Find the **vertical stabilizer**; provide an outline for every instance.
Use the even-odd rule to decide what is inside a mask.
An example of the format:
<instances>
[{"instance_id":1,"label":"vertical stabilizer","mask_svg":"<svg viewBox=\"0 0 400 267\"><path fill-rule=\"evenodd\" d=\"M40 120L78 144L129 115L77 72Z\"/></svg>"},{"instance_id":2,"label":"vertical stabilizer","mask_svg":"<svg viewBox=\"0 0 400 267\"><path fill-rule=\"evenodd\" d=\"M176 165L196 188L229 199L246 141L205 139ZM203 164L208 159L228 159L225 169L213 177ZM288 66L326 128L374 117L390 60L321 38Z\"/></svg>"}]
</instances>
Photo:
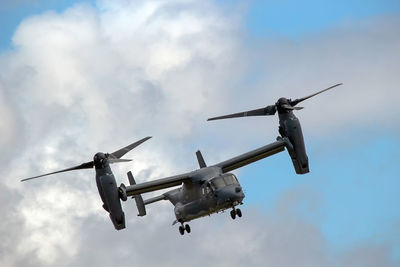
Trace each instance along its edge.
<instances>
[{"instance_id":1,"label":"vertical stabilizer","mask_svg":"<svg viewBox=\"0 0 400 267\"><path fill-rule=\"evenodd\" d=\"M201 168L207 167L207 166L201 153L199 149L196 153L197 158L199 165L200 169Z\"/></svg>"},{"instance_id":2,"label":"vertical stabilizer","mask_svg":"<svg viewBox=\"0 0 400 267\"><path fill-rule=\"evenodd\" d=\"M138 211L138 216L144 216L146 215L146 211L143 199L141 195L139 193L138 195L134 195L133 197L135 200ZM135 185L136 183L132 174L130 170L127 174L129 181L130 185Z\"/></svg>"}]
</instances>

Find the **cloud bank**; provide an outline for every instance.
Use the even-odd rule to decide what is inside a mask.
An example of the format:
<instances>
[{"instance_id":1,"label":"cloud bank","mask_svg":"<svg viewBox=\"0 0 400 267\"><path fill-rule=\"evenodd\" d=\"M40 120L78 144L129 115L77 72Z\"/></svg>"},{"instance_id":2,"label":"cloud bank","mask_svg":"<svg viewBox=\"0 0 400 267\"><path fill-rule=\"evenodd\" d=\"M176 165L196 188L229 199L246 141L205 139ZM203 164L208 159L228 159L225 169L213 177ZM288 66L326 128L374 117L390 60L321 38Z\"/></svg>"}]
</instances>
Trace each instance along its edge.
<instances>
[{"instance_id":1,"label":"cloud bank","mask_svg":"<svg viewBox=\"0 0 400 267\"><path fill-rule=\"evenodd\" d=\"M107 216L101 209L91 171L69 173L21 185L18 179L87 161L98 151L108 152L153 133L156 137L131 153L136 161L131 165L112 166L119 182L126 181L122 174L133 168L139 182L196 168L193 152L201 145L208 153L207 161L214 162L258 145L258 141L245 142L251 133L256 141L275 138L276 118L271 118L254 130L254 121L238 121L234 124L208 124L204 122L207 116L244 110L271 104L283 94L289 97L302 97L337 82L344 82L345 86L336 92L308 102L302 114L305 129L316 129L325 133L341 127L353 130L359 126L378 125L386 129L398 131L398 112L394 105L386 105L400 98L396 71L399 67L400 21L396 18L377 18L372 21L333 29L326 34L293 43L287 40L253 40L242 29L242 7L233 7L228 12L211 1L98 1L96 7L76 5L62 13L49 12L28 18L21 23L13 38L14 49L0 55L0 110L2 117L0 124L2 155L0 209L4 219L0 226L0 266L109 266L113 264L147 266L205 265L232 266L395 266L390 256L390 245L368 242L348 251L336 253L317 226L289 211L295 203L277 206L273 214L262 214L249 208L241 221L230 221L226 213L192 223L193 233L183 238L170 225L173 219L172 207L168 202L151 206L147 218L136 218L133 203L124 203L128 221L126 230L115 233ZM293 198L292 192L283 193L281 204ZM245 136L237 129L248 129ZM232 142L238 146L226 148Z\"/></svg>"}]
</instances>

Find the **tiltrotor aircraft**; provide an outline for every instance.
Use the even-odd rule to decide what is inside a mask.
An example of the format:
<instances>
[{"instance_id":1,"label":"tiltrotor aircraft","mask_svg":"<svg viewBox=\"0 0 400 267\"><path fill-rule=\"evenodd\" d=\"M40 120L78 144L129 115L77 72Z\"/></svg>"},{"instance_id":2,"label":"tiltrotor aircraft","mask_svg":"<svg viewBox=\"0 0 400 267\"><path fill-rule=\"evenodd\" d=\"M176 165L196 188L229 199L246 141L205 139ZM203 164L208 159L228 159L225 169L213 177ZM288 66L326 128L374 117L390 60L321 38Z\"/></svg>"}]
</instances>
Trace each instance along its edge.
<instances>
[{"instance_id":1,"label":"tiltrotor aircraft","mask_svg":"<svg viewBox=\"0 0 400 267\"><path fill-rule=\"evenodd\" d=\"M96 167L96 180L100 195L104 203L103 207L110 213L110 217L117 230L125 228L124 214L122 210L120 200L126 201L130 197L134 198L138 211L138 216L146 216L146 205L163 200L169 200L174 206L174 211L176 219L173 224L180 223L179 230L180 234L191 233L191 227L186 223L198 218L229 209L232 219L242 216L242 211L236 206L241 205L245 196L241 186L235 175L230 172L236 169L280 152L286 148L291 158L297 174L304 174L310 172L300 122L292 111L303 109L295 105L311 97L342 84L337 84L326 89L306 97L294 100L281 98L273 105L264 108L208 119L212 120L249 116L273 115L278 111L280 125L279 130L280 135L275 142L213 165L207 166L200 151L196 152L198 163L200 168L194 171L142 183L136 184L131 172L127 173L130 186L122 184L118 188L108 163L127 161L120 159L125 153L150 138L145 138L111 154L96 153L93 161L71 168L47 174L46 175L72 170ZM168 188L174 187L182 185L182 186L163 193L158 196L143 200L142 194ZM44 176L44 175L24 179L23 181Z\"/></svg>"}]
</instances>

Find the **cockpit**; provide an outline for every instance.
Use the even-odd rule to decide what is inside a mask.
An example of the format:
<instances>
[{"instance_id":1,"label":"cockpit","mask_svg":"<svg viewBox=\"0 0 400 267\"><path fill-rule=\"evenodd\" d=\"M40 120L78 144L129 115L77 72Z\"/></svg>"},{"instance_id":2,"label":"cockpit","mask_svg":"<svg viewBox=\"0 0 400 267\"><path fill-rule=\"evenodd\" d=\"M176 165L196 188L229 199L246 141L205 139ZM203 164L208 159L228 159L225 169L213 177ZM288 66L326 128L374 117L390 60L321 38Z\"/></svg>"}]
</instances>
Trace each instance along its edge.
<instances>
[{"instance_id":1,"label":"cockpit","mask_svg":"<svg viewBox=\"0 0 400 267\"><path fill-rule=\"evenodd\" d=\"M228 175L224 176L223 175L224 180L227 185L238 184L239 184L239 183L235 175L231 174Z\"/></svg>"},{"instance_id":2,"label":"cockpit","mask_svg":"<svg viewBox=\"0 0 400 267\"><path fill-rule=\"evenodd\" d=\"M240 185L235 175L231 174L232 173L227 173L210 179L202 186L201 193L206 199L212 198L213 200L217 199L217 201L219 208L224 207L230 207L236 203L241 203L244 197L244 194Z\"/></svg>"},{"instance_id":3,"label":"cockpit","mask_svg":"<svg viewBox=\"0 0 400 267\"><path fill-rule=\"evenodd\" d=\"M212 179L210 181L211 186L213 190L217 190L226 186L230 185L234 185L239 184L237 179L235 175L231 174L226 174L228 175L219 176Z\"/></svg>"}]
</instances>

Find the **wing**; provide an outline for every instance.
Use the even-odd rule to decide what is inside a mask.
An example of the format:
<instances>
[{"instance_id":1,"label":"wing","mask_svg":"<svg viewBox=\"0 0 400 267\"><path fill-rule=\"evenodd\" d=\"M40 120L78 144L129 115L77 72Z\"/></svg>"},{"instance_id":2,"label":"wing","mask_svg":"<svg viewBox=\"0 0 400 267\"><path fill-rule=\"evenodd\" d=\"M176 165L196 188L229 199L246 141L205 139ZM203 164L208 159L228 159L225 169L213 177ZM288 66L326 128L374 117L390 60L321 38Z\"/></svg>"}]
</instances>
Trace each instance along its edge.
<instances>
[{"instance_id":1,"label":"wing","mask_svg":"<svg viewBox=\"0 0 400 267\"><path fill-rule=\"evenodd\" d=\"M282 140L277 141L262 147L254 150L235 157L219 163L213 166L221 167L223 173L225 173L244 166L254 162L270 156L283 151L286 145L286 142Z\"/></svg>"},{"instance_id":2,"label":"wing","mask_svg":"<svg viewBox=\"0 0 400 267\"><path fill-rule=\"evenodd\" d=\"M283 151L286 145L286 141L280 140L275 142L257 149L227 160L214 165L221 168L223 173L236 169L272 155ZM138 184L127 186L126 189L127 196L132 196L140 194L159 190L180 185L186 181L190 181L192 177L192 172L159 179Z\"/></svg>"},{"instance_id":3,"label":"wing","mask_svg":"<svg viewBox=\"0 0 400 267\"><path fill-rule=\"evenodd\" d=\"M127 185L126 190L127 196L131 196L140 194L159 190L163 189L180 185L185 181L189 181L191 177L190 173L187 173L174 176L159 179L142 183L128 186Z\"/></svg>"}]
</instances>

